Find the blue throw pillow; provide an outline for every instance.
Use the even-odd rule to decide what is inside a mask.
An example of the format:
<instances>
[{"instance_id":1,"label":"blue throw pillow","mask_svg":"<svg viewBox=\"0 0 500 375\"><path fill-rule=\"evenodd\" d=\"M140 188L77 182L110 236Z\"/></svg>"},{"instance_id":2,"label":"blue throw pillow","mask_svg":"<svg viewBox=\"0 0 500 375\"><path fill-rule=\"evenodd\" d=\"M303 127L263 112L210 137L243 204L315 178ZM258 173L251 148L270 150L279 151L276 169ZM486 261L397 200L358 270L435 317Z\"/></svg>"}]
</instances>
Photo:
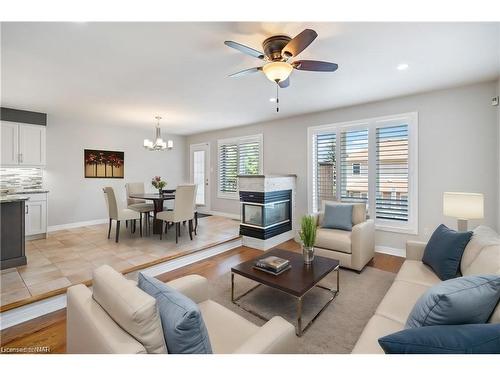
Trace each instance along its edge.
<instances>
[{"instance_id":1,"label":"blue throw pillow","mask_svg":"<svg viewBox=\"0 0 500 375\"><path fill-rule=\"evenodd\" d=\"M353 205L347 204L337 204L333 205L329 204L326 204L322 226L322 228L337 229L352 231L352 217Z\"/></svg>"},{"instance_id":2,"label":"blue throw pillow","mask_svg":"<svg viewBox=\"0 0 500 375\"><path fill-rule=\"evenodd\" d=\"M432 268L438 277L442 280L447 280L457 276L461 260L464 250L472 235L472 232L458 232L448 228L442 223L433 233L425 248L422 260L422 262Z\"/></svg>"},{"instance_id":3,"label":"blue throw pillow","mask_svg":"<svg viewBox=\"0 0 500 375\"><path fill-rule=\"evenodd\" d=\"M432 326L403 330L387 336L383 337L378 340L379 344L386 354L500 354L500 324L468 324L466 325Z\"/></svg>"},{"instance_id":4,"label":"blue throw pillow","mask_svg":"<svg viewBox=\"0 0 500 375\"><path fill-rule=\"evenodd\" d=\"M194 302L173 288L155 278L138 273L138 287L156 299L168 352L172 354L212 354L212 350L207 330L198 307Z\"/></svg>"},{"instance_id":5,"label":"blue throw pillow","mask_svg":"<svg viewBox=\"0 0 500 375\"><path fill-rule=\"evenodd\" d=\"M406 323L406 328L417 328L423 326L469 324L486 323L496 306L500 298L500 275L487 275L485 276L467 276L445 281L438 284L432 287L424 293L416 303L411 312Z\"/></svg>"}]
</instances>

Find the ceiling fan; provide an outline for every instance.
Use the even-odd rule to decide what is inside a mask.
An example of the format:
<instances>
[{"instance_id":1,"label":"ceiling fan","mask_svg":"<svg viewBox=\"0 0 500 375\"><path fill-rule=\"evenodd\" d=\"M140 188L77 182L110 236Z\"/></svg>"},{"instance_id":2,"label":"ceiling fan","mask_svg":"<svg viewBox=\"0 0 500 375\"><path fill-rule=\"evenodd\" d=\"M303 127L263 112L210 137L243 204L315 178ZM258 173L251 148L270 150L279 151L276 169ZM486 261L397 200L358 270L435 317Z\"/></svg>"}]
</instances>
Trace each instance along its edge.
<instances>
[{"instance_id":1,"label":"ceiling fan","mask_svg":"<svg viewBox=\"0 0 500 375\"><path fill-rule=\"evenodd\" d=\"M285 88L290 85L290 75L293 69L307 71L332 72L338 69L338 65L334 63L314 60L301 60L291 61L312 43L318 35L313 29L306 29L292 39L285 35L278 35L272 36L264 40L262 44L263 52L233 41L224 41L225 45L244 53L262 60L265 64L263 66L246 69L230 75L229 77L238 77L249 74L262 71L270 81L276 82L279 87Z\"/></svg>"}]
</instances>

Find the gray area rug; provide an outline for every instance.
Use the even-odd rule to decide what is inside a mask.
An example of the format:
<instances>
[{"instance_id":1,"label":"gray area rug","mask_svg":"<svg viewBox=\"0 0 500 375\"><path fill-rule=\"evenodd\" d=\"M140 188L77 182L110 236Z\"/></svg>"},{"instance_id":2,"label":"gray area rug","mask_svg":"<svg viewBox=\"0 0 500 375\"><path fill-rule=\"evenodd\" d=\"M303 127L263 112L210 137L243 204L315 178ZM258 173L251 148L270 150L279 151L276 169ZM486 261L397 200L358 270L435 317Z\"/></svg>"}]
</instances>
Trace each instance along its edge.
<instances>
[{"instance_id":1,"label":"gray area rug","mask_svg":"<svg viewBox=\"0 0 500 375\"><path fill-rule=\"evenodd\" d=\"M295 348L297 353L318 353L339 354L350 353L362 331L395 278L395 274L370 267L366 267L361 274L342 269L340 273L340 292L332 303L323 312L301 338L296 337L296 344ZM296 299L290 296L267 287L261 286L241 299L240 303L246 307L258 312L269 320L273 315L278 315L295 324L296 314ZM230 302L230 272L211 282L211 298L261 327L265 322ZM303 325L307 324L317 311L323 306L330 296L327 291L314 287L304 298L303 307ZM235 296L242 294L257 283L235 275ZM332 273L322 281L321 285L333 288L336 284L336 273Z\"/></svg>"}]
</instances>

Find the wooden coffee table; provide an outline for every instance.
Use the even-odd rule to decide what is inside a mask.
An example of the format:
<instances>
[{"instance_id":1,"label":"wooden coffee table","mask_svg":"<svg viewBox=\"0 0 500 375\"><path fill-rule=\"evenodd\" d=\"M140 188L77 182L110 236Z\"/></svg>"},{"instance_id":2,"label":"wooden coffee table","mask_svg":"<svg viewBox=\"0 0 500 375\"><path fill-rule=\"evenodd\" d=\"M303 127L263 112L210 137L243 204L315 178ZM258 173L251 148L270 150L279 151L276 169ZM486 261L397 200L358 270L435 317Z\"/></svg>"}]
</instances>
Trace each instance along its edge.
<instances>
[{"instance_id":1,"label":"wooden coffee table","mask_svg":"<svg viewBox=\"0 0 500 375\"><path fill-rule=\"evenodd\" d=\"M257 312L248 309L242 306L239 302L242 298L260 286L264 285L280 291L297 298L297 317L296 332L297 336L301 336L338 295L339 291L339 261L321 256L315 256L313 263L309 266L304 264L302 254L280 249L273 249L253 259L240 264L231 269L231 298L232 302L244 310L264 320L268 320ZM304 328L302 328L302 310L303 298L314 286L328 291L331 295L330 299L326 303ZM292 268L277 276L258 270L253 268L256 260L272 255L289 260ZM236 274L252 280L259 284L239 296L235 298L234 293L234 275ZM332 289L319 285L319 282L333 271L337 271L337 282L336 289Z\"/></svg>"}]
</instances>

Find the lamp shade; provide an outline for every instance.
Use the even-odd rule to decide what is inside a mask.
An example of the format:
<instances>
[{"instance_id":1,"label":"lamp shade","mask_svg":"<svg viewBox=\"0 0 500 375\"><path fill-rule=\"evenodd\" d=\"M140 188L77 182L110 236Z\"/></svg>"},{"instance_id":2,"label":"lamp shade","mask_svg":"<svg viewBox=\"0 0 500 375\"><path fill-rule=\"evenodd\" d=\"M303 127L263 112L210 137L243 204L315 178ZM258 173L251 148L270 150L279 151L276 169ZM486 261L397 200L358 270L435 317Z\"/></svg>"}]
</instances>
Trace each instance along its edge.
<instances>
[{"instance_id":1,"label":"lamp shade","mask_svg":"<svg viewBox=\"0 0 500 375\"><path fill-rule=\"evenodd\" d=\"M446 216L462 219L482 219L484 216L484 198L483 194L476 193L454 192L444 192L443 197L443 214Z\"/></svg>"},{"instance_id":2,"label":"lamp shade","mask_svg":"<svg viewBox=\"0 0 500 375\"><path fill-rule=\"evenodd\" d=\"M274 82L280 82L286 80L289 76L293 69L292 65L288 63L284 62L271 62L263 66L263 71L268 79Z\"/></svg>"}]
</instances>

